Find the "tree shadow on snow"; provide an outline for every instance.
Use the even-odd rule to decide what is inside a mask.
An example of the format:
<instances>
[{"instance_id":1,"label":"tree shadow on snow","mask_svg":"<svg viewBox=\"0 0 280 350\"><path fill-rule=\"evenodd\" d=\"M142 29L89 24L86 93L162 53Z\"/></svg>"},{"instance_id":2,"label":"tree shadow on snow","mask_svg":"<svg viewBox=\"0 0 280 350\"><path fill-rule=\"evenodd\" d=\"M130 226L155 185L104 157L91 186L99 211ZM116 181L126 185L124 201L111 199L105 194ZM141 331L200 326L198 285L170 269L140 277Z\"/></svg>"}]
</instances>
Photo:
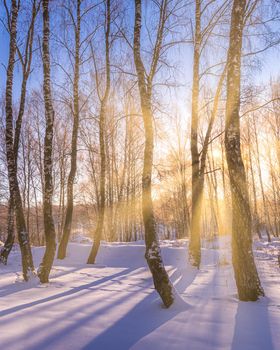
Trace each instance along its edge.
<instances>
[{"instance_id":1,"label":"tree shadow on snow","mask_svg":"<svg viewBox=\"0 0 280 350\"><path fill-rule=\"evenodd\" d=\"M186 269L182 270L183 269L178 268L171 277L171 280L174 285L176 289L179 293L183 293L186 291L187 287L189 287L195 279L199 271L199 270L190 266L187 266Z\"/></svg>"},{"instance_id":2,"label":"tree shadow on snow","mask_svg":"<svg viewBox=\"0 0 280 350\"><path fill-rule=\"evenodd\" d=\"M242 349L251 350L274 350L274 348L271 337L271 333L269 320L268 313L268 308L269 298L263 298L256 302L239 302L235 319L235 326L234 333L231 350L238 350Z\"/></svg>"},{"instance_id":3,"label":"tree shadow on snow","mask_svg":"<svg viewBox=\"0 0 280 350\"><path fill-rule=\"evenodd\" d=\"M104 332L98 335L82 348L86 350L93 349L119 349L123 350L128 349L142 338L156 329L185 309L180 310L177 306L169 308L168 310L163 308L156 292L151 292L146 289L150 289L151 277L149 277L149 284L144 283L139 291L129 294L121 295L117 298L104 303L104 300L101 300L101 307L93 311L90 305L84 305L82 310L80 306L77 311L85 313L80 319L67 325L59 330L53 329L49 329L48 339L43 339L32 346L29 350L56 348L68 334L75 332L79 335L79 329L83 330L84 328L89 326L98 317L112 311L113 309L129 302L129 298L134 298L136 294L144 295L142 300L111 326L104 330ZM117 277L121 277L121 274L126 275L134 270L133 268L124 271L121 273L110 276L111 282ZM66 317L71 320L71 313L76 310L72 310ZM115 296L120 291L114 291ZM134 285L140 287L139 282ZM35 332L38 336L38 331Z\"/></svg>"},{"instance_id":4,"label":"tree shadow on snow","mask_svg":"<svg viewBox=\"0 0 280 350\"><path fill-rule=\"evenodd\" d=\"M158 297L157 293L149 291L151 284L151 275L148 282L146 278L142 279L140 286L136 281L135 286L140 288L139 292L143 294L143 299L135 305L122 317L89 342L83 349L85 350L98 349L119 349L123 350L128 349L135 344L142 338L149 334L185 309L184 308L172 307L167 310L162 308L159 300L155 301ZM6 316L27 309L31 309L30 312L42 312L43 310L51 307L50 303L60 303L69 298L74 298L79 296L79 292L84 291L89 294L94 289L98 289L102 290L102 284L109 282L120 281L139 267L144 268L135 262L132 266L114 274L102 277L95 281L74 287L69 290L27 303L15 306L5 310L0 311L0 316ZM127 295L121 296L112 302L105 303L95 312L90 312L90 305L84 305L83 316L78 320L65 325L62 329L56 329L55 325L50 325L47 342L44 335L46 330L42 328L42 335L35 345L29 348L34 350L47 348L51 345L54 349L56 344L64 339L67 335L92 322L96 316L106 314L106 311L119 306L124 303L137 292L131 292L131 295ZM176 288L179 292L183 292L192 282L196 276L197 270L192 270L186 266L186 269L176 269L171 276L171 280L175 283ZM77 305L77 310L72 310L66 315L71 318L71 312L82 311ZM36 336L41 332L41 325L37 327ZM116 261L112 265L126 265L120 264L116 255ZM134 286L133 278L128 285ZM120 292L117 290L113 291L114 295ZM139 253L141 254L143 249L140 246ZM63 312L61 320L66 316ZM33 310L34 306L40 307ZM22 338L27 337L27 333Z\"/></svg>"},{"instance_id":5,"label":"tree shadow on snow","mask_svg":"<svg viewBox=\"0 0 280 350\"><path fill-rule=\"evenodd\" d=\"M125 350L130 348L141 339L174 317L181 312L176 308L165 309L161 306L161 302L159 300L155 304L156 292L153 292L142 300L120 319L95 338L82 348L82 350L103 349L108 349Z\"/></svg>"},{"instance_id":6,"label":"tree shadow on snow","mask_svg":"<svg viewBox=\"0 0 280 350\"><path fill-rule=\"evenodd\" d=\"M45 285L47 286L48 284L40 284L39 280L32 282L25 282L22 278L21 273L15 273L15 275L16 281L11 284L7 284L1 287L0 288L0 297L3 297L9 295L9 296L15 293L33 288L41 288ZM50 285L58 278L68 274L75 273L84 268L84 266L77 266L79 267L74 267L68 270L65 270L57 271L53 269L50 276ZM21 280L16 280L19 278Z\"/></svg>"},{"instance_id":7,"label":"tree shadow on snow","mask_svg":"<svg viewBox=\"0 0 280 350\"><path fill-rule=\"evenodd\" d=\"M167 309L165 309L155 290L147 296L136 305L126 314L112 325L82 348L82 350L103 349L108 349L125 350L130 348L140 340L173 318L181 312L185 311L185 307L183 305L181 309L176 304ZM197 273L194 269L192 274L188 268L185 272L181 269L176 269L169 278L173 281L178 280L176 287L177 291L185 290L193 281ZM181 285L178 287L178 282Z\"/></svg>"},{"instance_id":8,"label":"tree shadow on snow","mask_svg":"<svg viewBox=\"0 0 280 350\"><path fill-rule=\"evenodd\" d=\"M58 294L54 294L54 295L27 303L15 306L11 308L0 311L0 317L1 317L26 309L52 301L56 301L61 298L65 297L70 296L79 292L87 289L91 289L91 288L108 281L127 273L131 272L133 270L128 268L128 269L123 270L115 274L107 276L92 282L75 287L71 288L71 289Z\"/></svg>"}]
</instances>

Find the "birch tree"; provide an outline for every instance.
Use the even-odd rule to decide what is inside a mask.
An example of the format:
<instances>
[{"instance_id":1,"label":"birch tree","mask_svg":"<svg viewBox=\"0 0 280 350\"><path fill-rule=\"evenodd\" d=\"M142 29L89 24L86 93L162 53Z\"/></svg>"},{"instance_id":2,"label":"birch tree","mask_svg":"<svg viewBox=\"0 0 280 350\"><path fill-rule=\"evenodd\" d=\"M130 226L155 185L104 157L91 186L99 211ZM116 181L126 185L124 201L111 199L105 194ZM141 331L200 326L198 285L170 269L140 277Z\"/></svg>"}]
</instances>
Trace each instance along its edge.
<instances>
[{"instance_id":1,"label":"birch tree","mask_svg":"<svg viewBox=\"0 0 280 350\"><path fill-rule=\"evenodd\" d=\"M20 100L19 110L17 115L16 124L14 135L14 149L15 161L16 173L17 171L17 165L18 159L19 145L21 130L23 116L24 116L26 100L27 84L31 71L31 66L33 54L33 43L35 22L37 14L39 10L40 4L38 5L36 0L34 0L32 4L31 17L23 50L17 45L17 51L21 65L22 69L22 78ZM10 193L10 197L8 207L7 230L7 236L5 244L0 253L0 261L6 264L10 252L13 246L14 240L15 239L14 232L14 203L13 198ZM8 23L9 23L9 12L5 2ZM10 32L10 27L8 24L7 28L8 32Z\"/></svg>"},{"instance_id":2,"label":"birch tree","mask_svg":"<svg viewBox=\"0 0 280 350\"><path fill-rule=\"evenodd\" d=\"M226 156L229 174L232 202L232 259L236 283L238 291L239 299L243 301L254 301L264 294L258 275L254 260L252 249L252 224L247 183L244 165L241 154L240 139L240 94L241 60L243 31L247 15L250 10L251 3L246 0L234 0L232 10L230 36L227 63L228 67L227 74L227 89L226 112L225 139L225 144Z\"/></svg>"},{"instance_id":3,"label":"birch tree","mask_svg":"<svg viewBox=\"0 0 280 350\"><path fill-rule=\"evenodd\" d=\"M72 130L71 153L71 161L70 170L68 178L67 189L67 203L66 210L65 219L62 238L60 242L57 255L58 259L64 259L66 254L67 243L68 243L71 231L72 220L73 210L73 190L75 177L77 169L77 145L79 125L79 116L80 112L79 101L79 92L80 50L80 37L81 17L81 13L80 9L81 5L81 0L77 0L76 9L76 24L74 21L75 33L75 63L74 70L73 93L73 125Z\"/></svg>"},{"instance_id":4,"label":"birch tree","mask_svg":"<svg viewBox=\"0 0 280 350\"><path fill-rule=\"evenodd\" d=\"M14 150L13 114L13 81L15 58L17 47L17 24L20 1L12 0L11 5L10 30L10 38L9 55L6 80L6 93L5 97L6 103L5 109L6 115L6 131L5 135L6 145L6 156L8 168L8 174L10 197L15 205L16 223L19 244L21 250L22 262L23 278L27 281L34 273L34 268L32 254L29 239L29 235L27 231L22 202L17 175L16 156Z\"/></svg>"},{"instance_id":5,"label":"birch tree","mask_svg":"<svg viewBox=\"0 0 280 350\"><path fill-rule=\"evenodd\" d=\"M162 0L159 5L160 9L160 17L158 25L157 38L153 50L153 56L149 74L146 74L141 55L141 37L142 15L142 0L135 0L134 46L133 49L135 66L137 74L137 79L140 97L140 101L144 125L145 135L144 163L142 177L142 210L145 232L145 240L146 248L145 257L152 274L155 287L161 298L165 306L169 307L174 301L172 286L162 260L161 253L156 231L156 226L153 207L152 194L152 174L153 160L154 138L153 122L152 101L152 87L153 79L157 70L159 57L162 46L163 34L167 18L168 0Z\"/></svg>"},{"instance_id":6,"label":"birch tree","mask_svg":"<svg viewBox=\"0 0 280 350\"><path fill-rule=\"evenodd\" d=\"M192 98L191 121L191 147L192 169L192 198L191 221L190 233L189 254L190 263L194 266L199 267L201 259L201 248L200 237L203 195L204 185L204 174L206 166L206 160L210 138L214 122L216 118L219 102L226 70L224 69L219 79L215 95L211 116L201 150L199 150L198 140L199 122L199 113L200 107L199 98L200 84L203 74L200 70L202 52L213 30L227 11L228 1L224 1L213 13L206 25L202 26L205 21L202 15L211 3L208 3L202 6L202 0L195 0L195 27L194 40L193 63ZM209 72L211 67L208 67Z\"/></svg>"},{"instance_id":7,"label":"birch tree","mask_svg":"<svg viewBox=\"0 0 280 350\"><path fill-rule=\"evenodd\" d=\"M53 161L52 157L53 149L53 134L54 112L52 100L51 86L50 67L49 39L50 33L49 4L49 0L43 0L43 41L42 45L43 51L43 70L44 78L43 87L45 107L45 113L46 125L44 143L44 182L43 203L44 225L46 244L45 254L38 270L38 275L42 283L48 283L49 275L53 262L56 249L56 237L52 211L53 181L53 177L52 173L53 169Z\"/></svg>"},{"instance_id":8,"label":"birch tree","mask_svg":"<svg viewBox=\"0 0 280 350\"><path fill-rule=\"evenodd\" d=\"M100 172L99 185L100 201L99 206L97 223L96 228L94 234L94 242L89 256L87 262L89 264L94 264L100 245L101 238L104 224L105 208L105 193L106 171L106 161L105 138L105 130L106 116L108 105L108 100L110 92L111 84L110 50L110 42L111 20L111 0L106 0L106 6L105 45L105 90L102 96L100 90L98 94L100 102L99 119L99 142L100 164ZM98 90L99 90L99 81L96 85ZM96 76L98 80L98 72ZM93 57L94 60L94 54Z\"/></svg>"}]
</instances>

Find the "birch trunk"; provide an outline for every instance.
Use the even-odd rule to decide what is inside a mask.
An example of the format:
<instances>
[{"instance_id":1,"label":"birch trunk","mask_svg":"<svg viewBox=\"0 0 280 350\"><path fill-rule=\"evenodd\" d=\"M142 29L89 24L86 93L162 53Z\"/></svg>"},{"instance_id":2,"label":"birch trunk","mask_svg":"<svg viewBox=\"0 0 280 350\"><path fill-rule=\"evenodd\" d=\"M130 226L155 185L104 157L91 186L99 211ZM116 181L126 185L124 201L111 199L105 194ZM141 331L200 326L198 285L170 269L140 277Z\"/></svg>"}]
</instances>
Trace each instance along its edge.
<instances>
[{"instance_id":1,"label":"birch trunk","mask_svg":"<svg viewBox=\"0 0 280 350\"><path fill-rule=\"evenodd\" d=\"M191 131L191 147L192 169L192 197L191 220L189 250L189 257L190 261L193 266L199 267L201 258L200 225L201 227L201 211L203 192L204 180L204 176L200 176L200 162L198 148L198 116L199 94L199 66L200 56L201 34L201 0L196 0L195 17L195 31L193 63L193 72L192 95L192 108Z\"/></svg>"},{"instance_id":2,"label":"birch trunk","mask_svg":"<svg viewBox=\"0 0 280 350\"><path fill-rule=\"evenodd\" d=\"M22 203L17 176L16 157L14 152L13 129L13 114L12 101L13 79L16 49L17 29L18 8L17 1L13 0L12 3L10 30L10 41L9 58L7 71L6 88L6 104L5 108L6 114L6 154L8 169L8 175L10 195L12 199L15 210L16 218L16 224L19 243L21 251L23 276L26 281L34 274L34 270L33 261L28 232L27 232Z\"/></svg>"},{"instance_id":3,"label":"birch trunk","mask_svg":"<svg viewBox=\"0 0 280 350\"><path fill-rule=\"evenodd\" d=\"M77 167L77 144L79 124L79 79L80 57L80 21L81 23L80 9L81 1L77 0L77 21L75 31L75 60L73 92L74 102L74 117L72 133L71 156L71 166L67 186L67 200L66 213L63 232L62 238L59 246L58 250L57 259L64 259L66 255L66 251L71 231L72 220L73 210L73 191L74 183Z\"/></svg>"},{"instance_id":4,"label":"birch trunk","mask_svg":"<svg viewBox=\"0 0 280 350\"><path fill-rule=\"evenodd\" d=\"M220 77L215 94L212 112L205 137L202 150L199 153L198 146L199 107L200 72L199 71L202 42L201 21L201 0L196 0L195 15L195 34L194 45L193 68L192 99L191 139L192 176L192 201L190 233L189 254L189 258L192 265L199 268L201 260L201 240L200 236L203 198L204 191L205 171L208 147L212 130L217 114L219 102L226 71L226 66L224 69Z\"/></svg>"},{"instance_id":5,"label":"birch trunk","mask_svg":"<svg viewBox=\"0 0 280 350\"><path fill-rule=\"evenodd\" d=\"M152 190L151 181L152 177L153 155L154 142L153 129L153 119L151 101L151 80L146 81L145 71L141 57L140 34L141 34L142 12L141 5L141 0L135 0L135 15L134 38L134 59L138 80L138 86L140 94L141 106L144 124L145 136L144 163L142 177L142 212L144 224L146 249L145 256L149 267L152 274L155 288L161 297L165 306L168 307L173 303L174 299L173 290L163 263L159 244L156 232L156 225L154 215L152 197ZM156 46L155 50L159 50L161 48ZM161 45L160 41L157 45Z\"/></svg>"},{"instance_id":6,"label":"birch trunk","mask_svg":"<svg viewBox=\"0 0 280 350\"><path fill-rule=\"evenodd\" d=\"M87 262L89 264L94 264L96 259L96 258L100 245L104 223L105 209L105 182L106 166L105 143L104 139L105 123L105 116L104 103L102 102L99 119L99 136L100 158L100 163L101 169L99 186L100 188L99 193L100 191L100 199L98 211L98 219L97 224L94 235L94 242L89 256Z\"/></svg>"},{"instance_id":7,"label":"birch trunk","mask_svg":"<svg viewBox=\"0 0 280 350\"><path fill-rule=\"evenodd\" d=\"M96 229L94 235L94 242L89 256L87 262L89 264L94 264L100 245L104 223L105 209L105 192L106 160L105 137L105 121L107 109L107 105L108 99L110 92L111 76L110 59L110 41L111 19L111 0L106 0L106 23L105 42L106 78L106 83L105 92L101 102L99 117L99 137L100 159L100 180L99 184L100 198L100 202L98 215L98 219Z\"/></svg>"},{"instance_id":8,"label":"birch trunk","mask_svg":"<svg viewBox=\"0 0 280 350\"><path fill-rule=\"evenodd\" d=\"M35 21L38 10L36 0L33 0L31 22L28 30L24 53L25 53L24 59L18 50L20 57L20 61L22 65L22 79L19 110L17 118L13 144L15 161L15 170L17 174L17 162L18 158L19 144L21 129L22 121L25 109L25 105L27 86L27 82L31 71L31 67L33 51L33 42ZM14 235L14 222L15 206L13 198L11 192L8 206L7 229L7 238L5 244L0 253L0 261L7 265L7 260L14 243L15 236Z\"/></svg>"},{"instance_id":9,"label":"birch trunk","mask_svg":"<svg viewBox=\"0 0 280 350\"><path fill-rule=\"evenodd\" d=\"M54 259L56 248L56 237L54 223L52 213L53 180L52 176L53 164L52 158L53 144L53 133L54 111L52 101L50 78L50 65L49 42L50 29L49 28L49 0L43 0L43 66L44 78L43 87L45 107L45 112L46 126L44 144L44 182L43 205L44 227L46 243L46 248L44 256L39 268L38 273L41 283L47 283L49 279L49 275Z\"/></svg>"},{"instance_id":10,"label":"birch trunk","mask_svg":"<svg viewBox=\"0 0 280 350\"><path fill-rule=\"evenodd\" d=\"M247 183L244 165L242 158L240 144L240 121L239 117L240 103L240 85L242 44L243 28L245 20L247 0L234 0L232 9L230 39L227 62L228 66L227 79L226 123L225 130L225 142L226 156L228 167L232 200L232 258L235 278L238 291L239 299L245 301L253 301L257 300L259 296L264 295L258 275L254 260L252 249L252 226Z\"/></svg>"}]
</instances>

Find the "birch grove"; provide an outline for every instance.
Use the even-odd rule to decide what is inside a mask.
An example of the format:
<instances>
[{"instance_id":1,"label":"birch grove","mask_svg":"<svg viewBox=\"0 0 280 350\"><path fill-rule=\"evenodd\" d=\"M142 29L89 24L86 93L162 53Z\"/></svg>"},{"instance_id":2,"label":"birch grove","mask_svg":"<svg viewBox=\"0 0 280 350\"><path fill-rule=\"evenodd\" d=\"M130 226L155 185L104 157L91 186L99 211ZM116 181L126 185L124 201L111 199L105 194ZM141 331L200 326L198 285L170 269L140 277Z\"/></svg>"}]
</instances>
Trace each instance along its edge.
<instances>
[{"instance_id":1,"label":"birch grove","mask_svg":"<svg viewBox=\"0 0 280 350\"><path fill-rule=\"evenodd\" d=\"M180 0L128 1L109 0L98 2L87 0L30 1L2 0L1 25L8 49L5 57L0 55L4 78L0 85L0 239L1 243L0 262L8 266L17 248L21 251L23 277L25 281L36 275L32 254L33 246L45 246L44 256L36 271L41 283L48 283L52 277L51 271L54 261L69 258L69 244L78 241L87 242L91 247L84 259L88 264L98 264L100 248L108 242L144 242L146 263L155 287L165 307L170 307L176 299L176 292L171 282L173 277L160 246L167 244L186 243L189 264L198 272L203 264L204 248L225 236L231 239L232 262L239 300L254 301L265 294L258 273L252 247L254 241L266 241L272 243L279 238L280 228L279 211L280 195L280 87L279 72L269 60L279 48L279 3L259 0L185 1Z\"/></svg>"}]
</instances>

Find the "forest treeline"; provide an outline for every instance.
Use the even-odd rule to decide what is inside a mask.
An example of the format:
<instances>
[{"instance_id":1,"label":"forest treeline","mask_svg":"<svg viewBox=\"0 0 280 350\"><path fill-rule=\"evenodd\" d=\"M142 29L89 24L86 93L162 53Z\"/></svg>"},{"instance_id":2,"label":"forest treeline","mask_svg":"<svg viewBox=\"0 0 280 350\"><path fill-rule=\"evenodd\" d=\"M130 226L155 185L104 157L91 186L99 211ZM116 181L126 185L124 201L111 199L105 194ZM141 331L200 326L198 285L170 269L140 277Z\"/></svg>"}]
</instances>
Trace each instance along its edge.
<instances>
[{"instance_id":1,"label":"forest treeline","mask_svg":"<svg viewBox=\"0 0 280 350\"><path fill-rule=\"evenodd\" d=\"M52 0L1 0L1 17L3 35L6 39L7 60L3 62L5 77L0 97L1 116L0 173L0 232L2 241L1 262L6 263L15 240L20 244L24 279L28 280L35 272L30 245L46 245L45 255L37 273L41 282L47 282L56 251L59 259L66 258L68 241L77 234L87 235L95 240L87 263L95 263L101 240L126 242L145 239L146 257L156 288L167 308L173 303L174 293L161 257L159 239L189 238L189 261L199 269L201 258L201 238L210 239L222 234L232 233L233 266L240 300L255 300L264 293L259 280L252 251L252 236L269 240L280 234L280 81L278 75L262 76L269 72L266 63L279 48L279 2L263 0L193 0L118 1L114 0Z\"/></svg>"}]
</instances>

